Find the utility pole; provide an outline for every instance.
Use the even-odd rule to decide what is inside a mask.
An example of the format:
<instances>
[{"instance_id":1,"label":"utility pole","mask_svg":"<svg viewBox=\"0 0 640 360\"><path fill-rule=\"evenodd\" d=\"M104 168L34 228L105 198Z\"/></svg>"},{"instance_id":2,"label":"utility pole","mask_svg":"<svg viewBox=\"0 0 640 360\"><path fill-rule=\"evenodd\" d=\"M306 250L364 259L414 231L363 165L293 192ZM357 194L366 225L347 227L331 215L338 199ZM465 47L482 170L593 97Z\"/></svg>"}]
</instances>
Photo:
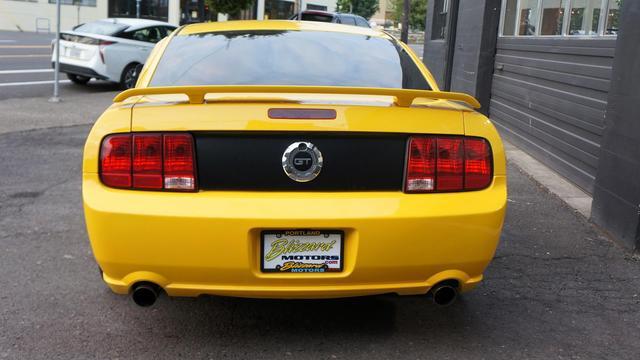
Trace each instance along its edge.
<instances>
[{"instance_id":1,"label":"utility pole","mask_svg":"<svg viewBox=\"0 0 640 360\"><path fill-rule=\"evenodd\" d=\"M303 0L299 0L298 17L298 21L302 21L303 4Z\"/></svg>"},{"instance_id":2,"label":"utility pole","mask_svg":"<svg viewBox=\"0 0 640 360\"><path fill-rule=\"evenodd\" d=\"M54 77L54 91L53 95L49 100L49 102L57 103L61 101L59 97L59 68L60 46L60 32L61 24L60 26L61 14L61 0L56 0L56 9L57 15L56 32L55 47L56 51L55 54Z\"/></svg>"},{"instance_id":3,"label":"utility pole","mask_svg":"<svg viewBox=\"0 0 640 360\"><path fill-rule=\"evenodd\" d=\"M403 5L402 27L401 32L401 41L405 43L408 43L409 21L410 4L410 0L404 0Z\"/></svg>"}]
</instances>

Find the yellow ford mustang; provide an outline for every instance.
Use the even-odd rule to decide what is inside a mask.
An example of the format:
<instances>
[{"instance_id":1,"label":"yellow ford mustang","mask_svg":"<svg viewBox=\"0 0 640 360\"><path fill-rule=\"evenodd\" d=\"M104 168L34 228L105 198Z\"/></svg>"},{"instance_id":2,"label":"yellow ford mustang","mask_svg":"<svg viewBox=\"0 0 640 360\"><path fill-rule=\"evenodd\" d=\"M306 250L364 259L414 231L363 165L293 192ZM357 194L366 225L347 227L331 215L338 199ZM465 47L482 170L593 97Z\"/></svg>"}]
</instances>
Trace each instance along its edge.
<instances>
[{"instance_id":1,"label":"yellow ford mustang","mask_svg":"<svg viewBox=\"0 0 640 360\"><path fill-rule=\"evenodd\" d=\"M440 91L432 76L410 48L384 32L344 25L291 21L242 21L188 25L156 45L135 87L117 95L112 106L97 120L86 141L83 164L83 197L88 234L105 283L117 294L131 294L138 305L152 305L161 291L171 296L217 295L270 298L325 298L394 293L402 295L430 294L437 304L449 304L459 292L470 290L480 282L498 244L506 206L505 158L499 136L488 119L472 110L479 102L469 95Z\"/></svg>"}]
</instances>

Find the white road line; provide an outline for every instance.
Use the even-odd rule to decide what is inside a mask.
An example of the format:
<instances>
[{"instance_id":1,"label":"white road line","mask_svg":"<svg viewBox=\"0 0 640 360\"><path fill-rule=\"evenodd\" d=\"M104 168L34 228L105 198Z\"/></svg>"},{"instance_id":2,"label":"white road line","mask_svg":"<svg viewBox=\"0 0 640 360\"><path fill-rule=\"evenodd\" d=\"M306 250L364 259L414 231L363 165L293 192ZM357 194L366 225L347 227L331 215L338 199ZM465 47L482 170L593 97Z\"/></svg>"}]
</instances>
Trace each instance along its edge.
<instances>
[{"instance_id":1,"label":"white road line","mask_svg":"<svg viewBox=\"0 0 640 360\"><path fill-rule=\"evenodd\" d=\"M14 43L17 41L15 40L10 40L0 39L0 43Z\"/></svg>"},{"instance_id":2,"label":"white road line","mask_svg":"<svg viewBox=\"0 0 640 360\"><path fill-rule=\"evenodd\" d=\"M0 83L0 87L16 86L33 85L53 84L54 82L53 80L49 80L47 81L40 81L22 82L2 83ZM63 83L68 83L71 81L69 80L61 80L58 82Z\"/></svg>"},{"instance_id":3,"label":"white road line","mask_svg":"<svg viewBox=\"0 0 640 360\"><path fill-rule=\"evenodd\" d=\"M47 49L51 48L51 45L0 45L0 49L28 49L47 48Z\"/></svg>"},{"instance_id":4,"label":"white road line","mask_svg":"<svg viewBox=\"0 0 640 360\"><path fill-rule=\"evenodd\" d=\"M27 55L0 55L0 58L12 58L31 57L46 57L50 58L51 56L51 54L29 54Z\"/></svg>"},{"instance_id":5,"label":"white road line","mask_svg":"<svg viewBox=\"0 0 640 360\"><path fill-rule=\"evenodd\" d=\"M7 74L17 74L36 73L45 73L52 72L55 70L51 69L25 69L21 70L0 70L0 75Z\"/></svg>"}]
</instances>

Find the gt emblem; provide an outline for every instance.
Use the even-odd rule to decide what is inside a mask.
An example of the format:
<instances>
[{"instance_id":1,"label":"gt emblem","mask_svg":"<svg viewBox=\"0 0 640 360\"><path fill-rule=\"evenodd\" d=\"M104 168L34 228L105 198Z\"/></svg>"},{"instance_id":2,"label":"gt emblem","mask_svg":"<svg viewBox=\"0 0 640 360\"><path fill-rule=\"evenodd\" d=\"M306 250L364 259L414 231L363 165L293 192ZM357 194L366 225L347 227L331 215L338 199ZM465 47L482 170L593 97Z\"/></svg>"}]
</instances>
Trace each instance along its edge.
<instances>
[{"instance_id":1,"label":"gt emblem","mask_svg":"<svg viewBox=\"0 0 640 360\"><path fill-rule=\"evenodd\" d=\"M322 168L323 162L323 158L319 149L310 142L295 142L287 147L282 157L282 167L287 176L293 180L299 182L307 182L316 178L319 174Z\"/></svg>"}]
</instances>

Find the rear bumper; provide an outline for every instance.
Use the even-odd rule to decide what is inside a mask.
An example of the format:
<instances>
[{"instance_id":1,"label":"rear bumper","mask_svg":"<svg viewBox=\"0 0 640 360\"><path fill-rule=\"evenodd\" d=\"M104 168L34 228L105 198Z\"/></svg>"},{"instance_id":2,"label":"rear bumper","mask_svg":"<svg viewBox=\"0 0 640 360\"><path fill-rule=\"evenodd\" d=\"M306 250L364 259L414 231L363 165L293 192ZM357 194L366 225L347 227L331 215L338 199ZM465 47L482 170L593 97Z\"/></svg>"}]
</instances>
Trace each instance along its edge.
<instances>
[{"instance_id":1,"label":"rear bumper","mask_svg":"<svg viewBox=\"0 0 640 360\"><path fill-rule=\"evenodd\" d=\"M83 177L83 196L88 231L94 254L103 272L103 278L114 292L125 294L135 282L150 281L163 287L171 296L194 296L205 294L251 297L284 298L321 298L396 293L403 295L423 294L439 281L453 279L460 281L462 292L471 289L481 281L483 272L492 258L499 240L506 204L506 179L500 175L488 189L465 193L409 195L400 192L312 193L290 192L233 192L165 193L109 189L100 184L97 174L85 173ZM323 274L265 273L260 272L260 232L267 229L337 229L345 231L344 272Z\"/></svg>"},{"instance_id":2,"label":"rear bumper","mask_svg":"<svg viewBox=\"0 0 640 360\"><path fill-rule=\"evenodd\" d=\"M61 62L59 66L60 72L65 73L83 76L91 78L94 78L102 80L107 80L107 77L97 73L95 70L86 67L68 64ZM55 63L52 63L52 68L55 68Z\"/></svg>"}]
</instances>

